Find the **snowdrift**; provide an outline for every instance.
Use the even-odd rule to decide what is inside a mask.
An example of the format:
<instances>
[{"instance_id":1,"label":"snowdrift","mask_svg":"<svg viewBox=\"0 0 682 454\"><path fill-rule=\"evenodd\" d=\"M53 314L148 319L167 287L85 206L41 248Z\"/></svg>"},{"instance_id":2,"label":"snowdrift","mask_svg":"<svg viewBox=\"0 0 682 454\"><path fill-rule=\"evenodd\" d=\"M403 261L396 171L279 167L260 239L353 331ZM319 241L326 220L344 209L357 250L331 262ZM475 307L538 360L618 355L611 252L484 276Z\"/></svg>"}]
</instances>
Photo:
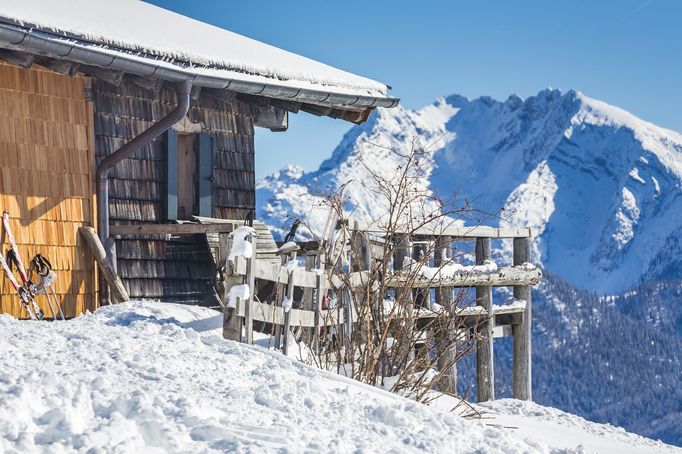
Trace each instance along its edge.
<instances>
[{"instance_id":1,"label":"snowdrift","mask_svg":"<svg viewBox=\"0 0 682 454\"><path fill-rule=\"evenodd\" d=\"M67 322L45 323L27 322L0 315L0 452L62 452L100 450L120 452L305 452L552 452L558 450L562 452L675 452L673 448L606 425L594 424L559 411L528 403L501 401L487 405L489 413L483 420L467 420L437 408L428 407L351 380L306 366L275 352L223 340L220 334L222 315L208 309L159 303L134 303L107 307Z\"/></svg>"}]
</instances>

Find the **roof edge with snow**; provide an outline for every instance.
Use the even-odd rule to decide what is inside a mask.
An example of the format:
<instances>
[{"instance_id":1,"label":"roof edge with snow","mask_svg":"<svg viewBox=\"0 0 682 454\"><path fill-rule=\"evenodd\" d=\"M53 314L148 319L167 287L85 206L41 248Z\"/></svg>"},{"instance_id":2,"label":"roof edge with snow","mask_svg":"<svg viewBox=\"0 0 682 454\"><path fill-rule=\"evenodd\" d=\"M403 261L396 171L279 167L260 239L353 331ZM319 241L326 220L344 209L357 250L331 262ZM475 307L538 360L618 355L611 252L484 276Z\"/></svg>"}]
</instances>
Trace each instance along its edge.
<instances>
[{"instance_id":1,"label":"roof edge with snow","mask_svg":"<svg viewBox=\"0 0 682 454\"><path fill-rule=\"evenodd\" d=\"M107 29L102 35L95 35L87 30L97 25L86 21L60 18L55 24L47 24L47 19L40 20L39 8L32 7L17 12L0 6L0 47L7 49L126 73L143 77L156 78L172 82L192 79L193 85L245 94L331 107L338 109L363 110L379 107L393 107L400 103L398 99L387 96L388 86L323 64L294 54L141 2L124 2L129 8L138 8L149 16L156 14L168 21L171 26L204 34L212 39L226 39L225 45L212 43L213 49L202 56L203 48L196 38L189 42L186 50L171 51L154 41L146 48L145 38L151 39L148 31L137 33L123 30L119 38L116 29ZM242 54L230 60L232 50ZM250 59L250 53L261 53ZM37 20L31 20L30 15L38 16Z\"/></svg>"}]
</instances>

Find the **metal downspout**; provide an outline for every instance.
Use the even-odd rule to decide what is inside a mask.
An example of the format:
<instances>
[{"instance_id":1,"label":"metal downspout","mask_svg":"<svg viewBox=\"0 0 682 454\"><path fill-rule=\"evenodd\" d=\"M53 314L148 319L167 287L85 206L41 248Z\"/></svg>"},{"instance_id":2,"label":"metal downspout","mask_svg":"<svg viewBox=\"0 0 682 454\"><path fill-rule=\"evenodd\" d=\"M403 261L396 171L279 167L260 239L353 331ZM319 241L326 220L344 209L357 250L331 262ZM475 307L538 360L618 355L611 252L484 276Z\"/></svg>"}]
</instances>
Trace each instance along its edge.
<instances>
[{"instance_id":1,"label":"metal downspout","mask_svg":"<svg viewBox=\"0 0 682 454\"><path fill-rule=\"evenodd\" d=\"M114 243L109 234L109 172L116 164L130 156L152 141L186 116L190 105L190 95L193 79L188 79L177 84L176 90L178 102L174 110L133 139L101 161L96 170L96 184L98 215L98 232L106 253L106 257L115 268L116 264L113 253Z\"/></svg>"}]
</instances>

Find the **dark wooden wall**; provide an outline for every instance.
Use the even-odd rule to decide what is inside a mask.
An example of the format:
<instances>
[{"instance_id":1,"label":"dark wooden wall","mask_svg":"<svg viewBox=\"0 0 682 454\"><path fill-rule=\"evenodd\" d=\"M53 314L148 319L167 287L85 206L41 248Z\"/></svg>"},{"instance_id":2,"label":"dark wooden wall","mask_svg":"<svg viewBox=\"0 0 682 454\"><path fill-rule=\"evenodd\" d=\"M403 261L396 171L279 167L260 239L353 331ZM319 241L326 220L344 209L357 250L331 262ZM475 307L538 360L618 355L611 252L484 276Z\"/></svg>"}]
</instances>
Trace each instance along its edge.
<instances>
[{"instance_id":1,"label":"dark wooden wall","mask_svg":"<svg viewBox=\"0 0 682 454\"><path fill-rule=\"evenodd\" d=\"M205 237L190 237L177 240L155 239L122 239L117 241L118 270L132 297L194 303L211 301L215 272ZM213 152L212 215L217 218L243 219L255 206L254 144L253 113L251 106L237 101L227 101L202 94L197 101L193 101L188 117L192 122L201 124L201 132L211 135ZM93 87L95 138L97 161L119 148L172 110L176 104L175 90L166 86L157 94L125 80L119 87L95 80ZM155 223L166 223L166 157L164 140L160 138L134 156L116 165L110 174L110 215L112 224Z\"/></svg>"}]
</instances>

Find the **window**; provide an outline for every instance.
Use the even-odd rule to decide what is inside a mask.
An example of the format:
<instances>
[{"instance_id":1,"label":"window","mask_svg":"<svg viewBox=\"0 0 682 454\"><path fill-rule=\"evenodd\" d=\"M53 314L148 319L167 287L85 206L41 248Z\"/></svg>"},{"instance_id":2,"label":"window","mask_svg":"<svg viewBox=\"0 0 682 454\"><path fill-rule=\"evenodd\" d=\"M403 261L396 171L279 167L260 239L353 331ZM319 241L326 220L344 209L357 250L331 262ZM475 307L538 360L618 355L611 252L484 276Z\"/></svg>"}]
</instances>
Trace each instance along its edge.
<instances>
[{"instance_id":1,"label":"window","mask_svg":"<svg viewBox=\"0 0 682 454\"><path fill-rule=\"evenodd\" d=\"M164 147L166 152L166 216L168 220L189 220L194 215L212 217L213 155L211 136L203 133L187 134L171 129L165 133Z\"/></svg>"}]
</instances>

